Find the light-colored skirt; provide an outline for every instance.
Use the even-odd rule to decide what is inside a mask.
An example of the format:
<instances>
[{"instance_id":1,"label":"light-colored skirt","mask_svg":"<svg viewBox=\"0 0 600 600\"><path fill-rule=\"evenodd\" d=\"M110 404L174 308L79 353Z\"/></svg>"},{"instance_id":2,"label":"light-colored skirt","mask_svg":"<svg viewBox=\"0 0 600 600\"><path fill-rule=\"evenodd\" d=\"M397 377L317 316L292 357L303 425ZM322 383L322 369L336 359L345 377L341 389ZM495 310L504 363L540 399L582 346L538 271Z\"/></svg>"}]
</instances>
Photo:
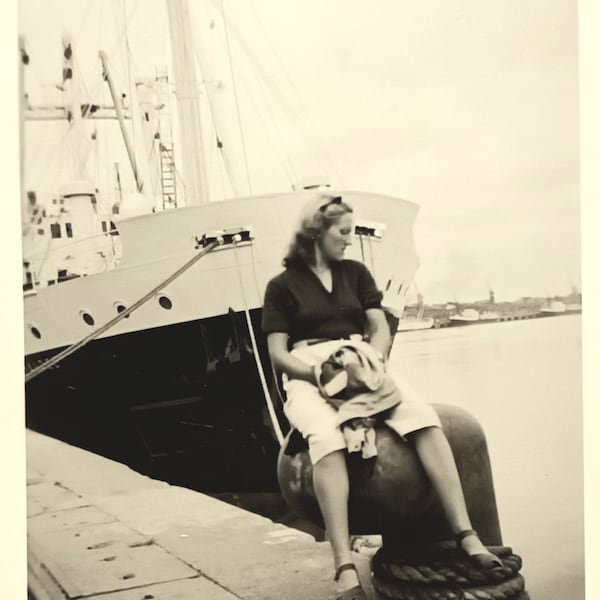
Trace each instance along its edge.
<instances>
[{"instance_id":1,"label":"light-colored skirt","mask_svg":"<svg viewBox=\"0 0 600 600\"><path fill-rule=\"evenodd\" d=\"M284 405L284 412L291 425L297 429L308 442L311 461L313 465L329 453L346 448L346 441L336 421L337 412L320 393L315 385L299 379L288 379L284 377L283 385L286 393L286 401ZM402 379L394 376L393 380L401 394L401 402L386 415L384 422L404 439L412 432L429 427L441 427L441 423L436 412L429 404L425 403L410 385ZM298 345L290 353L303 362L312 366L327 359L339 344L339 340L332 340L310 345Z\"/></svg>"}]
</instances>

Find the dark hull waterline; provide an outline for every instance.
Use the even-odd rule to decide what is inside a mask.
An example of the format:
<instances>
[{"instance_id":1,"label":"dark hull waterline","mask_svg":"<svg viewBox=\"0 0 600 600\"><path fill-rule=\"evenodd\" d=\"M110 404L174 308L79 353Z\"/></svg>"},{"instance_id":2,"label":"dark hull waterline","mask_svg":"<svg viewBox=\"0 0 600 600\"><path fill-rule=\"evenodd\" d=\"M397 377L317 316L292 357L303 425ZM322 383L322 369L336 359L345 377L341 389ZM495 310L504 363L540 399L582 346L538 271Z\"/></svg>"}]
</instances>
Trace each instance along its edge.
<instances>
[{"instance_id":1,"label":"dark hull waterline","mask_svg":"<svg viewBox=\"0 0 600 600\"><path fill-rule=\"evenodd\" d=\"M270 424L243 314L230 314L95 340L26 385L26 423L29 428L126 464L138 471L160 479L212 493L277 490L276 469L278 445ZM26 357L27 368L32 368L61 350ZM253 311L252 318L256 331L260 331L260 311ZM259 338L260 351L264 362L268 366L264 340Z\"/></svg>"}]
</instances>

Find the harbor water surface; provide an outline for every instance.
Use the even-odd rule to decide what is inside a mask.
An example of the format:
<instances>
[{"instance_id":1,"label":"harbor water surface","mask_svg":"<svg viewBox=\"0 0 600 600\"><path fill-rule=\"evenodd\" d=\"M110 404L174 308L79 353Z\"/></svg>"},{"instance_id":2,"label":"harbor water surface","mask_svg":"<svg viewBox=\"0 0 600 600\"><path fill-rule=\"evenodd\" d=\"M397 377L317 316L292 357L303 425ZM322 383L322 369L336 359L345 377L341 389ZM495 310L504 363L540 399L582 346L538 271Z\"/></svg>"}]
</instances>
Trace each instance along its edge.
<instances>
[{"instance_id":1,"label":"harbor water surface","mask_svg":"<svg viewBox=\"0 0 600 600\"><path fill-rule=\"evenodd\" d=\"M390 358L390 372L405 377L430 402L455 404L467 410L478 419L486 433L492 466L503 541L523 557L526 586L533 600L553 600L557 598L584 599L583 456L581 358L581 315L565 315L528 320L485 324L398 334Z\"/></svg>"}]
</instances>

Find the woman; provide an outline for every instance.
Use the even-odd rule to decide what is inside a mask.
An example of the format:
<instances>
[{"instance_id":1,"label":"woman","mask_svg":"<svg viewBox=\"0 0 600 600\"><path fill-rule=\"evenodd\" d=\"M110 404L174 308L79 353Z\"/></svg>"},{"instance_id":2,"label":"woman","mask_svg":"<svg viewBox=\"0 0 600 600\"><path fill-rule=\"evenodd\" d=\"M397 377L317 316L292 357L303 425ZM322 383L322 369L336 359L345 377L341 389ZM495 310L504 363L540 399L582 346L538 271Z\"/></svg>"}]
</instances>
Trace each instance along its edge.
<instances>
[{"instance_id":1,"label":"woman","mask_svg":"<svg viewBox=\"0 0 600 600\"><path fill-rule=\"evenodd\" d=\"M269 354L275 369L285 375L287 399L284 408L288 420L307 439L313 470L313 483L332 549L340 600L366 599L351 558L347 509L349 485L345 456L345 439L336 424L336 411L318 391L314 366L327 358L332 349L331 340L366 334L369 343L377 352L384 365L391 343L389 328L381 304L382 295L366 267L362 263L342 258L352 238L352 208L339 197L326 197L306 207L296 236L284 261L285 271L271 280L266 289L263 313L263 329L267 336ZM502 563L485 548L471 527L459 478L451 450L435 411L402 385L403 400L389 415L385 422L404 439L413 445L440 499L443 510L462 550L480 568L493 568Z\"/></svg>"}]
</instances>

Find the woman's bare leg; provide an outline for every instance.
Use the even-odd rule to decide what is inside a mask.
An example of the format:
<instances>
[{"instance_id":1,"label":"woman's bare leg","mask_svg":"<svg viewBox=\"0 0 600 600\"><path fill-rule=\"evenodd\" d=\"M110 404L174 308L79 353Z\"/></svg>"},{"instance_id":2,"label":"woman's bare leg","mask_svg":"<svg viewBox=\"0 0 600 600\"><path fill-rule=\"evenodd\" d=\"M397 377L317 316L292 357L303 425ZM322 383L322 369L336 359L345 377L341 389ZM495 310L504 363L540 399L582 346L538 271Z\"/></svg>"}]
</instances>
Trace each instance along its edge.
<instances>
[{"instance_id":1,"label":"woman's bare leg","mask_svg":"<svg viewBox=\"0 0 600 600\"><path fill-rule=\"evenodd\" d=\"M414 432L411 437L418 455L437 493L453 533L458 533L464 530L471 529L471 525L458 472L450 446L446 437L442 430L437 427L429 427ZM468 536L461 542L465 551L470 554L488 552L477 536Z\"/></svg>"},{"instance_id":2,"label":"woman's bare leg","mask_svg":"<svg viewBox=\"0 0 600 600\"><path fill-rule=\"evenodd\" d=\"M344 451L339 450L322 457L313 467L313 483L333 553L335 568L345 563L352 562L349 539L348 512L349 483ZM340 590L348 589L358 584L356 572L348 569L341 574L338 584Z\"/></svg>"}]
</instances>

